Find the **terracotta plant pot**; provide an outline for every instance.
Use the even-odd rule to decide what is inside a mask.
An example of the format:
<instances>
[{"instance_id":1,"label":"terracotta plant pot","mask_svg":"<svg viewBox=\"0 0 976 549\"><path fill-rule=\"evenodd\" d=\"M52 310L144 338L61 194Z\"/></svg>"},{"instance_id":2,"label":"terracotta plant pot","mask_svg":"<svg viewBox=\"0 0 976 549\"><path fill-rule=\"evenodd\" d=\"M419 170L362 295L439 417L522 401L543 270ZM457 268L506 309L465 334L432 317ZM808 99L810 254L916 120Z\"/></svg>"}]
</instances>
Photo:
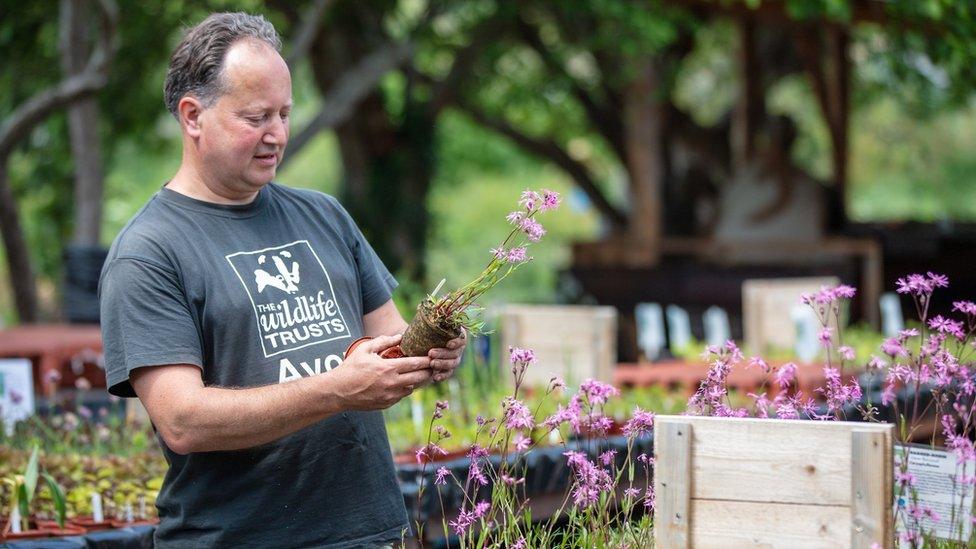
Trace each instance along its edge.
<instances>
[{"instance_id":1,"label":"terracotta plant pot","mask_svg":"<svg viewBox=\"0 0 976 549\"><path fill-rule=\"evenodd\" d=\"M426 299L418 305L417 313L404 333L399 347L404 356L426 356L431 349L444 348L449 341L461 336L461 331L459 327L446 325L432 320L432 303Z\"/></svg>"},{"instance_id":2,"label":"terracotta plant pot","mask_svg":"<svg viewBox=\"0 0 976 549\"><path fill-rule=\"evenodd\" d=\"M21 532L17 533L12 532L10 523L6 521L1 531L0 529L0 540L15 540L45 538L55 536L79 535L85 533L84 529L72 530L67 523L65 524L66 530L60 530L55 521L30 519L28 524L29 528Z\"/></svg>"},{"instance_id":3,"label":"terracotta plant pot","mask_svg":"<svg viewBox=\"0 0 976 549\"><path fill-rule=\"evenodd\" d=\"M113 528L126 528L136 526L152 525L156 525L160 522L158 518L151 519L137 520L129 522L118 520L111 520L110 522Z\"/></svg>"},{"instance_id":4,"label":"terracotta plant pot","mask_svg":"<svg viewBox=\"0 0 976 549\"><path fill-rule=\"evenodd\" d=\"M110 520L96 521L90 516L85 516L83 517L76 517L70 520L69 523L74 526L83 528L89 531L95 531L112 529L113 526Z\"/></svg>"}]
</instances>

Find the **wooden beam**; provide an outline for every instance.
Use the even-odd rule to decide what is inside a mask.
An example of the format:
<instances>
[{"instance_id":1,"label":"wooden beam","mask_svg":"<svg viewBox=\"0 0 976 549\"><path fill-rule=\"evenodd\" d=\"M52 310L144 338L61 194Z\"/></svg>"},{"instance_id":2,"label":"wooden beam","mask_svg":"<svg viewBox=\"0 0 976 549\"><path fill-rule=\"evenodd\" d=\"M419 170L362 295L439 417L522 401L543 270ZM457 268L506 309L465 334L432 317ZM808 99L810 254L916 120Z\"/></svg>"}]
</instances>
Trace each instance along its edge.
<instances>
[{"instance_id":1,"label":"wooden beam","mask_svg":"<svg viewBox=\"0 0 976 549\"><path fill-rule=\"evenodd\" d=\"M891 449L890 433L855 429L852 433L851 464L851 547L858 549L870 549L874 543L885 547L891 547L891 512L892 480L889 466L892 460Z\"/></svg>"},{"instance_id":2,"label":"wooden beam","mask_svg":"<svg viewBox=\"0 0 976 549\"><path fill-rule=\"evenodd\" d=\"M736 168L740 168L755 155L755 137L763 116L764 106L764 98L762 86L762 68L757 46L757 26L752 17L740 17L738 23L740 38L740 46L738 52L738 63L741 81L740 95L733 112L731 134L732 139L733 161Z\"/></svg>"},{"instance_id":3,"label":"wooden beam","mask_svg":"<svg viewBox=\"0 0 976 549\"><path fill-rule=\"evenodd\" d=\"M654 525L657 546L677 549L690 547L690 536L691 462L692 427L690 423L678 421L657 424L655 431L655 453L656 461L654 481L656 504Z\"/></svg>"}]
</instances>

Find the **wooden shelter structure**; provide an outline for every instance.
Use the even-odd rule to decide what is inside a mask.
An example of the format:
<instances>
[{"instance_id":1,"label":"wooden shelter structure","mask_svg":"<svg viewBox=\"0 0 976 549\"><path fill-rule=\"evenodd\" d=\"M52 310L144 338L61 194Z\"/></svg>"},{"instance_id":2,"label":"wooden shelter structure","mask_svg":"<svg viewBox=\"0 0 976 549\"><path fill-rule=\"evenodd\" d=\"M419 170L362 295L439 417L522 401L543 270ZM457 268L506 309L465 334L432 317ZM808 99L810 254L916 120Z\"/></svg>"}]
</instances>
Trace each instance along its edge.
<instances>
[{"instance_id":1,"label":"wooden shelter structure","mask_svg":"<svg viewBox=\"0 0 976 549\"><path fill-rule=\"evenodd\" d=\"M571 272L582 290L602 304L613 305L620 309L620 359L627 361L636 358L633 306L641 302L676 303L695 313L715 304L728 310L732 319L733 336L741 336L741 282L750 278L833 275L860 288L853 315L875 326L879 325L878 300L885 284L883 251L878 236L867 231L851 231L845 208L850 140L851 82L852 65L849 50L853 26L861 23L887 23L884 2L877 0L853 1L850 21L792 18L784 1L764 1L755 9L743 4L700 0L676 0L672 3L690 10L703 19L725 18L734 22L739 42L734 54L741 87L728 121L727 146L729 180L757 165L777 189L766 208L749 219L769 218L793 200L796 218L816 218L820 233L798 237L777 227L764 237L739 240L716 234L674 234L666 220L669 207L666 176L663 172L644 197L632 197L632 202L651 200L633 208L632 216L646 216L646 223L633 223L626 235L616 234L602 240L574 244ZM767 87L777 76L801 72L810 84L829 133L831 170L828 181L813 181L822 199L820 206L799 204L794 188L805 180L813 179L790 161L791 130L780 128L765 106ZM775 31L779 48L762 47L762 39Z\"/></svg>"}]
</instances>

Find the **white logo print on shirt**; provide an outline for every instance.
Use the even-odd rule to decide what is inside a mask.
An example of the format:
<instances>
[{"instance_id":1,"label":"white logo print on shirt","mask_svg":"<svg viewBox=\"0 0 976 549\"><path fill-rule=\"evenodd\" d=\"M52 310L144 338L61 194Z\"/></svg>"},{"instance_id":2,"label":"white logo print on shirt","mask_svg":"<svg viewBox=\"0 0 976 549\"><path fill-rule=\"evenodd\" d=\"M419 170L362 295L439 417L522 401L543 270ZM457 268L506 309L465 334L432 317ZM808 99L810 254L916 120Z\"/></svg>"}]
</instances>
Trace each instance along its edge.
<instances>
[{"instance_id":1,"label":"white logo print on shirt","mask_svg":"<svg viewBox=\"0 0 976 549\"><path fill-rule=\"evenodd\" d=\"M278 254L272 255L272 260L279 274L274 276L270 274L262 268L254 270L258 293L262 293L267 286L272 286L281 290L289 294L295 294L298 290L297 285L300 281L299 269L300 265L297 261L292 262L290 269L286 267L283 258L289 259L293 256L289 251L283 251ZM258 257L258 264L263 266L267 259L263 254Z\"/></svg>"},{"instance_id":2,"label":"white logo print on shirt","mask_svg":"<svg viewBox=\"0 0 976 549\"><path fill-rule=\"evenodd\" d=\"M258 250L231 253L226 258L246 291L253 307L262 350L266 358L313 345L350 337L348 326L339 307L329 274L306 239L287 244Z\"/></svg>"}]
</instances>

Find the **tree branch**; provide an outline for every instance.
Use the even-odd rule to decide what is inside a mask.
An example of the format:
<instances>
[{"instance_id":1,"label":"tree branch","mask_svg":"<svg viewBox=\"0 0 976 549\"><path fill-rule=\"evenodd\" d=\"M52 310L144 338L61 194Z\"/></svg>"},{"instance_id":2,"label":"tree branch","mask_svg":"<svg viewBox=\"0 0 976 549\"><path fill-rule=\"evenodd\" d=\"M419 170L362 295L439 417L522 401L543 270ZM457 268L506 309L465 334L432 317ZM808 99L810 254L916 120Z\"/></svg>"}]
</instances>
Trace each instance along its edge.
<instances>
[{"instance_id":1,"label":"tree branch","mask_svg":"<svg viewBox=\"0 0 976 549\"><path fill-rule=\"evenodd\" d=\"M298 28L293 39L291 50L286 60L287 65L291 71L295 71L295 65L301 61L308 53L312 44L321 30L323 17L329 8L334 2L333 0L315 0L301 16L301 24Z\"/></svg>"},{"instance_id":2,"label":"tree branch","mask_svg":"<svg viewBox=\"0 0 976 549\"><path fill-rule=\"evenodd\" d=\"M349 118L357 104L372 92L381 78L390 71L398 67L412 56L413 46L409 43L393 43L383 47L365 57L354 67L344 73L323 99L323 108L297 135L290 140L289 155L285 156L279 169L288 164L290 159L295 157L319 132L338 126Z\"/></svg>"},{"instance_id":3,"label":"tree branch","mask_svg":"<svg viewBox=\"0 0 976 549\"><path fill-rule=\"evenodd\" d=\"M38 93L15 109L0 125L0 164L3 164L17 142L26 137L35 126L56 110L70 103L100 90L107 82L108 65L116 50L116 39L117 9L111 0L98 0L101 11L101 21L103 28L94 50L89 58L84 70L76 75L63 80L54 86Z\"/></svg>"},{"instance_id":4,"label":"tree branch","mask_svg":"<svg viewBox=\"0 0 976 549\"><path fill-rule=\"evenodd\" d=\"M554 141L536 138L526 135L498 117L490 117L473 105L464 101L454 101L457 106L479 124L510 139L527 151L550 160L570 175L578 186L583 190L599 212L617 228L622 229L628 225L628 216L610 203L596 184L585 165L575 160Z\"/></svg>"},{"instance_id":5,"label":"tree branch","mask_svg":"<svg viewBox=\"0 0 976 549\"><path fill-rule=\"evenodd\" d=\"M522 40L532 48L552 71L565 78L570 82L572 93L581 104L591 122L600 132L612 147L619 158L625 158L626 152L623 126L619 117L598 103L579 81L568 72L565 66L543 42L538 28L519 15L517 25Z\"/></svg>"},{"instance_id":6,"label":"tree branch","mask_svg":"<svg viewBox=\"0 0 976 549\"><path fill-rule=\"evenodd\" d=\"M476 57L490 44L496 41L498 35L505 25L496 17L491 17L478 24L472 32L469 43L457 51L447 75L441 80L432 82L433 89L428 109L431 114L435 115L448 104L456 93L458 84L463 78L473 63Z\"/></svg>"}]
</instances>

